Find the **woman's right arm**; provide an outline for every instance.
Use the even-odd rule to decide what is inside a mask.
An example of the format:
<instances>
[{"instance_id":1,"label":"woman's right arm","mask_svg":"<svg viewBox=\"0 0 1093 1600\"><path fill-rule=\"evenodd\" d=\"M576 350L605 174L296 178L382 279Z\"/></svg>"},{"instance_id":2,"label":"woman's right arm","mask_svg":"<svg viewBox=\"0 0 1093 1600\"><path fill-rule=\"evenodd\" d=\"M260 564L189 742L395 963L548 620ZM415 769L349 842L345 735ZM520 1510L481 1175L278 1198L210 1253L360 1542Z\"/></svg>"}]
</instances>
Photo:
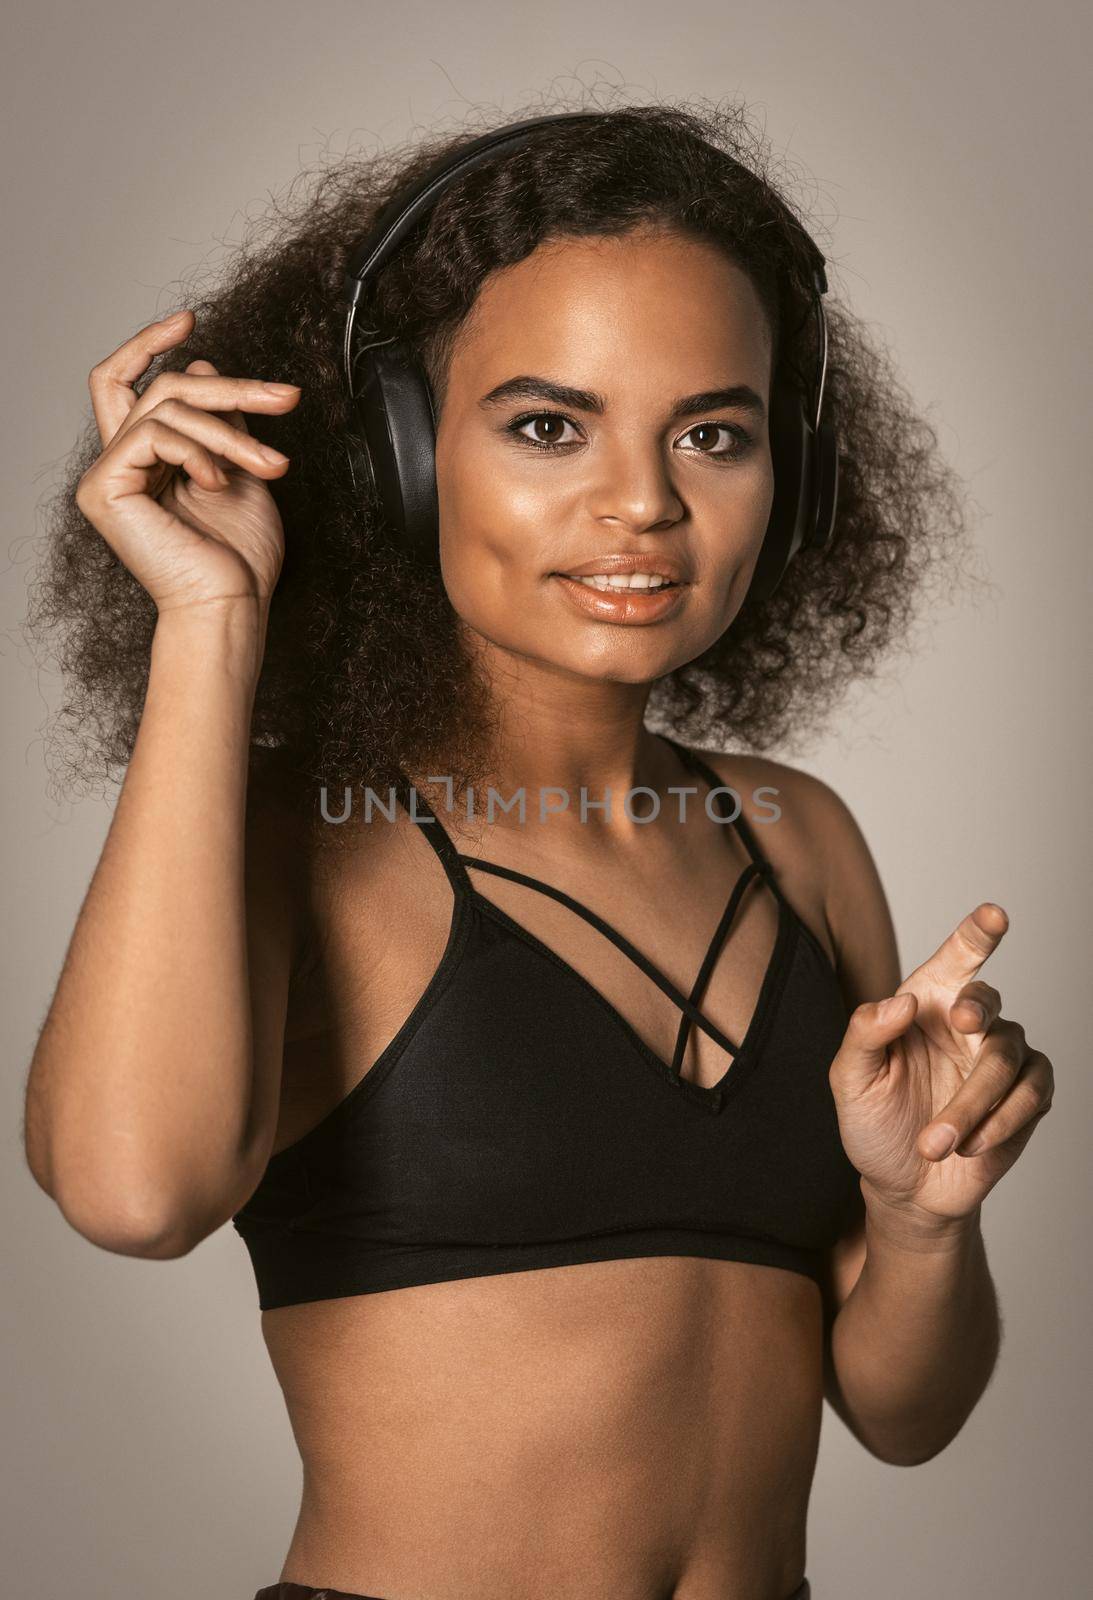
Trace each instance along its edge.
<instances>
[{"instance_id":1,"label":"woman's right arm","mask_svg":"<svg viewBox=\"0 0 1093 1600\"><path fill-rule=\"evenodd\" d=\"M124 345L91 378L106 449L81 485L80 507L153 596L158 606L146 697L135 745L104 847L74 929L52 1002L36 1046L27 1085L25 1147L30 1168L75 1229L104 1248L135 1255L178 1256L225 1221L253 1191L268 1158L277 1121L281 1052L293 938L291 872L274 812L247 802L252 703L263 656L268 602L284 555L280 519L263 479L286 467L262 458L242 419L242 409L283 410L300 396L278 397L251 380L223 380L205 361L155 379L138 401L128 384L170 340L158 324Z\"/></svg>"}]
</instances>

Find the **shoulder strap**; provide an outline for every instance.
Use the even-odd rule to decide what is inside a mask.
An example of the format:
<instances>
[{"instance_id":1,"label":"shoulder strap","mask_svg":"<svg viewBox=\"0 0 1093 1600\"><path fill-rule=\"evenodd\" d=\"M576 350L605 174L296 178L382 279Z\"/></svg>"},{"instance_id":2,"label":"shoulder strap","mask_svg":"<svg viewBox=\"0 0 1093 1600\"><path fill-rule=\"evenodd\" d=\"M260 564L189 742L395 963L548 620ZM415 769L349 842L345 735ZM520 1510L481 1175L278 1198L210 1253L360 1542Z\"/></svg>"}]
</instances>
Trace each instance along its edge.
<instances>
[{"instance_id":1,"label":"shoulder strap","mask_svg":"<svg viewBox=\"0 0 1093 1600\"><path fill-rule=\"evenodd\" d=\"M472 894L472 886L465 867L453 841L424 797L401 771L395 793L411 821L418 826L437 854L457 896Z\"/></svg>"},{"instance_id":2,"label":"shoulder strap","mask_svg":"<svg viewBox=\"0 0 1093 1600\"><path fill-rule=\"evenodd\" d=\"M750 858L761 875L767 879L775 893L780 894L775 878L775 869L758 844L754 831L744 816L743 807L743 796L740 796L741 809L732 822ZM684 761L701 776L713 791L723 791L729 787L715 771L693 751L665 734L666 741L674 747ZM716 793L714 804L720 816L725 817L723 793Z\"/></svg>"}]
</instances>

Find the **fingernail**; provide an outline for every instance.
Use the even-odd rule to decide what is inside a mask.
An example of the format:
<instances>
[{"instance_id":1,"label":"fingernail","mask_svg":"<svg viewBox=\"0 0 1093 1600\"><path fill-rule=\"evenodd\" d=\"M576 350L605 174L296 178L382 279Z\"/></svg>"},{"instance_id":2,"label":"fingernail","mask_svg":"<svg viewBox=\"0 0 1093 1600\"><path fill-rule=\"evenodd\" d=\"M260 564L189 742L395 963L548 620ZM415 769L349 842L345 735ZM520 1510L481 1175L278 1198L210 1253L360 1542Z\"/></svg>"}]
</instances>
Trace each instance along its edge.
<instances>
[{"instance_id":1,"label":"fingernail","mask_svg":"<svg viewBox=\"0 0 1093 1600\"><path fill-rule=\"evenodd\" d=\"M977 1001L967 1000L963 1003L970 1012L973 1013L977 1021L981 1024L985 1019L985 1013L983 1008Z\"/></svg>"},{"instance_id":2,"label":"fingernail","mask_svg":"<svg viewBox=\"0 0 1093 1600\"><path fill-rule=\"evenodd\" d=\"M271 447L259 443L257 447L268 460L277 463L283 462L288 459L284 454Z\"/></svg>"},{"instance_id":3,"label":"fingernail","mask_svg":"<svg viewBox=\"0 0 1093 1600\"><path fill-rule=\"evenodd\" d=\"M299 392L299 386L295 385L277 382L267 382L263 385L268 391L274 394L286 396Z\"/></svg>"},{"instance_id":4,"label":"fingernail","mask_svg":"<svg viewBox=\"0 0 1093 1600\"><path fill-rule=\"evenodd\" d=\"M181 321L188 313L186 309L183 309L162 320L162 326L170 326Z\"/></svg>"},{"instance_id":5,"label":"fingernail","mask_svg":"<svg viewBox=\"0 0 1093 1600\"><path fill-rule=\"evenodd\" d=\"M895 1019L906 1007L908 997L904 995L898 995L887 999L881 1003L878 1009L878 1017L881 1022L886 1023Z\"/></svg>"},{"instance_id":6,"label":"fingernail","mask_svg":"<svg viewBox=\"0 0 1093 1600\"><path fill-rule=\"evenodd\" d=\"M943 1124L930 1130L924 1141L925 1149L930 1157L940 1160L947 1156L953 1149L957 1141L957 1132L951 1125Z\"/></svg>"}]
</instances>

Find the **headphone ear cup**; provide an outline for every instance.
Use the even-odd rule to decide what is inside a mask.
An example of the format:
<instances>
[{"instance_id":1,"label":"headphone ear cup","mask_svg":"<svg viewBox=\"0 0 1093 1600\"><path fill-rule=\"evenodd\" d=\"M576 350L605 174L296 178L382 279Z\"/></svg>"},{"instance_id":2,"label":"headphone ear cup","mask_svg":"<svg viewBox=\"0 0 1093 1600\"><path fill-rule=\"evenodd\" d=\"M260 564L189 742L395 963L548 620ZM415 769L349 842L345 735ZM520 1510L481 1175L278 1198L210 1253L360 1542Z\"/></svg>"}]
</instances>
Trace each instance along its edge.
<instances>
[{"instance_id":1,"label":"headphone ear cup","mask_svg":"<svg viewBox=\"0 0 1093 1600\"><path fill-rule=\"evenodd\" d=\"M837 436L833 421L825 417L821 422L814 448L817 481L814 499L815 507L814 520L810 536L805 542L807 548L824 549L831 541L838 503L839 474Z\"/></svg>"},{"instance_id":2,"label":"headphone ear cup","mask_svg":"<svg viewBox=\"0 0 1093 1600\"><path fill-rule=\"evenodd\" d=\"M774 496L766 532L745 599L745 604L754 605L770 597L777 588L793 555L802 543L811 523L813 462L812 435L804 410L804 399L797 387L778 380L773 386L768 427L774 480Z\"/></svg>"},{"instance_id":3,"label":"headphone ear cup","mask_svg":"<svg viewBox=\"0 0 1093 1600\"><path fill-rule=\"evenodd\" d=\"M400 546L424 563L437 565L439 521L435 474L436 419L430 388L424 371L401 340L395 339L364 350L358 360L359 384L356 403L362 438L383 515Z\"/></svg>"}]
</instances>

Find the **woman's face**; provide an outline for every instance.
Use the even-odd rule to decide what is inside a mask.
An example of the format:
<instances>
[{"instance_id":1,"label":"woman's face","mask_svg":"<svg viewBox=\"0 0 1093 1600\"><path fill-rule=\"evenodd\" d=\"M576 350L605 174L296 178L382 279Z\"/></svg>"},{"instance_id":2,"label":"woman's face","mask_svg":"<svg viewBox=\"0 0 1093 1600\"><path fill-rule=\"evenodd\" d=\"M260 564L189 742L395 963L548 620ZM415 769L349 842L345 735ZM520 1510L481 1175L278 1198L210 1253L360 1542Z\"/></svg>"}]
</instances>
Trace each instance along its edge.
<instances>
[{"instance_id":1,"label":"woman's face","mask_svg":"<svg viewBox=\"0 0 1093 1600\"><path fill-rule=\"evenodd\" d=\"M489 645L564 673L630 683L649 682L696 657L727 629L744 598L767 525L774 489L767 423L771 350L769 325L751 280L717 248L675 232L646 230L621 237L554 240L487 280L455 344L439 420L436 452L442 573L451 603L463 622ZM564 574L617 574L635 554L679 585L657 595L647 589L606 594Z\"/></svg>"}]
</instances>

